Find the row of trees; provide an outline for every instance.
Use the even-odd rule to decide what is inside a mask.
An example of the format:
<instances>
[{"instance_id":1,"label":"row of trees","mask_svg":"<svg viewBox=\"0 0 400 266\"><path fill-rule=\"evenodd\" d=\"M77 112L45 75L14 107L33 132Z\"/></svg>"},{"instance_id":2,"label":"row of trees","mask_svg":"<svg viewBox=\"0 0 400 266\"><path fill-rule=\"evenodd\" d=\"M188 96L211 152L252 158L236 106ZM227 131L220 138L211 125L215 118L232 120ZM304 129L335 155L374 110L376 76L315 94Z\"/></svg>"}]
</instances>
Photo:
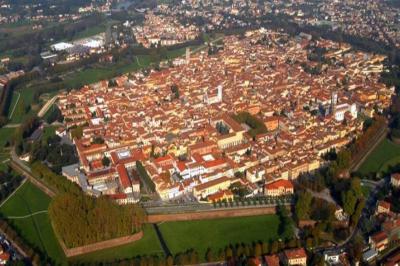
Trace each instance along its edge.
<instances>
[{"instance_id":1,"label":"row of trees","mask_svg":"<svg viewBox=\"0 0 400 266\"><path fill-rule=\"evenodd\" d=\"M349 151L351 152L351 159L356 159L365 152L366 149L375 141L375 137L382 129L386 127L386 120L384 117L380 116L375 116L372 123L357 139L350 147Z\"/></svg>"},{"instance_id":2,"label":"row of trees","mask_svg":"<svg viewBox=\"0 0 400 266\"><path fill-rule=\"evenodd\" d=\"M14 176L10 169L10 168L7 167L7 171L0 171L0 202L13 192L20 184L22 180L22 177L18 175Z\"/></svg>"},{"instance_id":3,"label":"row of trees","mask_svg":"<svg viewBox=\"0 0 400 266\"><path fill-rule=\"evenodd\" d=\"M154 183L148 174L145 168L141 162L140 161L136 161L136 170L141 179L141 181L145 183L147 187L151 192L155 192L155 185Z\"/></svg>"},{"instance_id":4,"label":"row of trees","mask_svg":"<svg viewBox=\"0 0 400 266\"><path fill-rule=\"evenodd\" d=\"M30 245L27 245L25 241L21 238L17 231L16 231L9 225L5 219L0 219L0 232L6 234L7 238L17 245L27 254L28 258L25 258L30 261L25 261L24 261L23 265L30 265L30 262L31 262L36 265L46 264L52 262L44 258L45 256L44 255L39 253L36 249Z\"/></svg>"},{"instance_id":5,"label":"row of trees","mask_svg":"<svg viewBox=\"0 0 400 266\"><path fill-rule=\"evenodd\" d=\"M205 254L199 254L195 249L189 249L183 252L179 252L174 256L170 255L165 257L161 257L156 255L148 256L139 256L129 259L115 261L109 265L136 265L140 266L147 265L161 266L184 265L195 265L204 260L209 263L228 261L232 265L247 265L250 261L249 259L262 256L262 255L275 254L287 248L295 248L301 246L301 240L292 238L286 241L280 241L276 240L268 242L263 241L259 241L251 243L242 243L230 244L223 248L216 250L207 247ZM79 261L71 265L92 265L92 264Z\"/></svg>"},{"instance_id":6,"label":"row of trees","mask_svg":"<svg viewBox=\"0 0 400 266\"><path fill-rule=\"evenodd\" d=\"M104 197L94 198L81 192L77 194L67 193L58 194L52 201L49 207L49 214L56 231L59 236L68 248L81 246L128 235L138 232L142 229L142 225L146 218L144 210L140 207L135 205L119 205L108 198Z\"/></svg>"},{"instance_id":7,"label":"row of trees","mask_svg":"<svg viewBox=\"0 0 400 266\"><path fill-rule=\"evenodd\" d=\"M31 136L34 131L39 127L41 123L39 119L38 118L34 116L29 118L24 121L18 129L17 129L13 139L14 144L16 153L20 155L24 153L29 152L31 147L29 141L26 139Z\"/></svg>"}]
</instances>

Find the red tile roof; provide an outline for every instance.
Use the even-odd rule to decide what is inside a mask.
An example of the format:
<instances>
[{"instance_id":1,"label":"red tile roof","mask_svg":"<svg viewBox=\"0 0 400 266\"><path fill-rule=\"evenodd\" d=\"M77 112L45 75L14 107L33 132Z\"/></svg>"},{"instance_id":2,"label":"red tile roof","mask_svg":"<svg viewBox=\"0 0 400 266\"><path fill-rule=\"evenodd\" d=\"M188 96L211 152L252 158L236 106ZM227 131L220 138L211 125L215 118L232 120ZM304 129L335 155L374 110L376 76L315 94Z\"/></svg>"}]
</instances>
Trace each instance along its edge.
<instances>
[{"instance_id":1,"label":"red tile roof","mask_svg":"<svg viewBox=\"0 0 400 266\"><path fill-rule=\"evenodd\" d=\"M280 261L278 255L271 255L269 256L265 256L264 258L267 266L280 266Z\"/></svg>"},{"instance_id":2,"label":"red tile roof","mask_svg":"<svg viewBox=\"0 0 400 266\"><path fill-rule=\"evenodd\" d=\"M131 182L126 169L123 164L118 164L116 168L120 179L121 184L123 187L125 189L129 187L131 187Z\"/></svg>"},{"instance_id":3,"label":"red tile roof","mask_svg":"<svg viewBox=\"0 0 400 266\"><path fill-rule=\"evenodd\" d=\"M273 190L278 189L282 187L286 188L284 189L289 189L294 188L293 183L291 181L282 179L283 180L278 180L276 181L265 185L265 188L268 190Z\"/></svg>"},{"instance_id":4,"label":"red tile roof","mask_svg":"<svg viewBox=\"0 0 400 266\"><path fill-rule=\"evenodd\" d=\"M304 249L305 248L299 248L295 249L285 250L284 252L287 259L294 259L307 257L307 255Z\"/></svg>"}]
</instances>

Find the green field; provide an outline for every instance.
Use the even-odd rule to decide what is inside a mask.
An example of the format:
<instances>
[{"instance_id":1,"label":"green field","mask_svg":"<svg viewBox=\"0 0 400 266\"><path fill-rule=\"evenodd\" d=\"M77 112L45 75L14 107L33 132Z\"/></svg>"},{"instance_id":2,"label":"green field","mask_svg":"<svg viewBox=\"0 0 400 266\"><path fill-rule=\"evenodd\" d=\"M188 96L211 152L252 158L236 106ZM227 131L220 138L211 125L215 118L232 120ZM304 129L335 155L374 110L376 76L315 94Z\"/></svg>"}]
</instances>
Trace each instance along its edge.
<instances>
[{"instance_id":1,"label":"green field","mask_svg":"<svg viewBox=\"0 0 400 266\"><path fill-rule=\"evenodd\" d=\"M32 184L30 182L26 182L0 209L1 215L9 219L10 223L30 245L37 248L47 255L57 264L65 264L66 259L62 250L59 245L53 230L47 213L40 213L30 216L32 214L38 212L47 210L50 201L49 197ZM11 218L14 217L22 217L23 218Z\"/></svg>"},{"instance_id":2,"label":"green field","mask_svg":"<svg viewBox=\"0 0 400 266\"><path fill-rule=\"evenodd\" d=\"M33 102L34 91L33 90L28 88L24 88L24 89L16 91L13 94L12 99L9 110L9 116L11 116L10 123L20 123L26 119L28 117L34 113L37 113L30 110L27 114L26 109L26 107L31 106ZM14 108L14 112L13 111Z\"/></svg>"},{"instance_id":3,"label":"green field","mask_svg":"<svg viewBox=\"0 0 400 266\"><path fill-rule=\"evenodd\" d=\"M279 218L275 215L265 215L263 216L257 216L232 218L209 220L193 221L171 222L161 223L159 227L170 250L174 254L185 251L192 248L199 252L199 257L203 260L207 248L211 248L215 251L222 249L229 244L244 243L250 243L258 241L269 241L278 239Z\"/></svg>"},{"instance_id":4,"label":"green field","mask_svg":"<svg viewBox=\"0 0 400 266\"><path fill-rule=\"evenodd\" d=\"M91 253L80 256L75 257L70 259L71 262L102 262L113 261L117 259L123 259L132 258L136 256L143 255L157 255L163 258L164 254L158 240L158 239L152 225L147 224L144 228L144 235L142 239L136 242L129 244L117 247Z\"/></svg>"},{"instance_id":5,"label":"green field","mask_svg":"<svg viewBox=\"0 0 400 266\"><path fill-rule=\"evenodd\" d=\"M9 158L10 156L9 151L5 149L4 149L7 142L12 140L13 135L15 130L14 128L1 128L0 131L0 170L6 170L6 166L3 162Z\"/></svg>"},{"instance_id":6,"label":"green field","mask_svg":"<svg viewBox=\"0 0 400 266\"><path fill-rule=\"evenodd\" d=\"M1 128L0 131L0 149L4 148L5 144L6 146L7 141L10 141L12 139L15 129L13 128Z\"/></svg>"},{"instance_id":7,"label":"green field","mask_svg":"<svg viewBox=\"0 0 400 266\"><path fill-rule=\"evenodd\" d=\"M378 173L385 172L389 169L390 166L394 166L400 163L400 145L396 144L392 142L388 139L384 139L370 154L359 168L358 171L362 174Z\"/></svg>"},{"instance_id":8,"label":"green field","mask_svg":"<svg viewBox=\"0 0 400 266\"><path fill-rule=\"evenodd\" d=\"M44 128L43 133L42 139L43 141L47 141L47 139L55 135L56 127L52 126L48 126Z\"/></svg>"}]
</instances>

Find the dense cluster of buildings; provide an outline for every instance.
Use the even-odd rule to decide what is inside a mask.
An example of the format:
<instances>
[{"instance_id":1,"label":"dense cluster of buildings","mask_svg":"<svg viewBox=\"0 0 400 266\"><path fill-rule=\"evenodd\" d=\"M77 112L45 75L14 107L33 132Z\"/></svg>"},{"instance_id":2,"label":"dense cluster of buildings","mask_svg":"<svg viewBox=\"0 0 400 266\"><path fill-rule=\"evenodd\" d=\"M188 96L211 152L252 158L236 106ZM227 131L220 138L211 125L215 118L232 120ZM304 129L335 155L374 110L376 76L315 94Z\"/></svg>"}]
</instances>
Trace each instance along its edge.
<instances>
[{"instance_id":1,"label":"dense cluster of buildings","mask_svg":"<svg viewBox=\"0 0 400 266\"><path fill-rule=\"evenodd\" d=\"M349 46L326 40L313 41L305 37L292 38L282 33L261 29L247 32L243 40L233 36L224 38L224 49L213 56L203 52L194 55L186 54L186 64L160 71L152 71L147 77L141 72L116 78L116 86L111 86L105 81L60 95L57 103L65 119L63 133L75 127L82 127L82 138L74 138L80 161L77 172L84 177L80 184L105 194L129 194L138 190L137 180L133 171L136 161L141 161L155 186L157 194L165 201L189 194L201 201L227 190L234 184L245 187L250 194L264 193L270 196L280 196L294 193L292 182L302 173L318 169L324 162L321 156L332 149L339 149L348 143L362 130L363 122L359 115L370 116L388 107L394 90L379 82L384 57L351 50ZM251 135L251 123L240 122L235 115L245 112L262 123L267 130L260 134ZM308 60L311 48L319 47L326 50L324 64ZM320 65L322 72L309 74L306 69Z\"/></svg>"},{"instance_id":2,"label":"dense cluster of buildings","mask_svg":"<svg viewBox=\"0 0 400 266\"><path fill-rule=\"evenodd\" d=\"M260 260L258 258L254 258L252 262L252 265L260 265L275 266L284 265L295 266L293 265L302 266L306 266L308 257L306 252L304 248L295 248L293 249L288 249L284 251L279 254L264 256L264 263L266 264L262 264Z\"/></svg>"},{"instance_id":3,"label":"dense cluster of buildings","mask_svg":"<svg viewBox=\"0 0 400 266\"><path fill-rule=\"evenodd\" d=\"M72 8L65 8L65 3L62 2L58 3L36 2L29 3L27 2L18 2L7 0L2 0L0 3L0 24L13 23L21 21L27 21L32 23L32 29L39 29L42 27L42 23L46 21L51 21L62 22L70 20L76 20L90 13L99 12L101 13L110 12L112 0L100 1L94 0L86 2L82 2L82 5L75 10ZM60 10L60 12L56 12L55 10Z\"/></svg>"},{"instance_id":4,"label":"dense cluster of buildings","mask_svg":"<svg viewBox=\"0 0 400 266\"><path fill-rule=\"evenodd\" d=\"M365 37L389 45L393 45L400 49L400 29L399 25L400 21L400 16L398 6L397 7L389 1L375 1L371 0L363 1L349 1L323 1L312 8L313 17L304 19L308 22L315 25L328 24L335 28L340 28L344 33L355 36Z\"/></svg>"},{"instance_id":5,"label":"dense cluster of buildings","mask_svg":"<svg viewBox=\"0 0 400 266\"><path fill-rule=\"evenodd\" d=\"M41 54L42 59L52 62L60 61L64 61L69 62L78 60L89 56L93 54L98 54L104 52L106 47L105 33L99 33L101 34L94 35L90 37L79 39L72 42L62 42L56 43L50 46L50 50L42 53Z\"/></svg>"},{"instance_id":6,"label":"dense cluster of buildings","mask_svg":"<svg viewBox=\"0 0 400 266\"><path fill-rule=\"evenodd\" d=\"M369 248L364 252L363 257L364 262L369 263L375 260L378 256L391 248L396 246L400 238L400 214L392 207L393 202L392 198L397 196L388 194L386 199L377 201L374 216L372 220L375 221L376 229L368 236L368 244ZM400 262L400 252L396 249L392 252L388 253L381 265L398 265ZM390 185L394 191L400 189L400 173L393 173L390 177ZM394 199L396 202L398 199Z\"/></svg>"},{"instance_id":7,"label":"dense cluster of buildings","mask_svg":"<svg viewBox=\"0 0 400 266\"><path fill-rule=\"evenodd\" d=\"M18 78L20 76L24 75L25 72L22 70L18 70L20 71L12 71L2 75L0 75L0 95L2 95L3 89L6 85L11 79Z\"/></svg>"},{"instance_id":8,"label":"dense cluster of buildings","mask_svg":"<svg viewBox=\"0 0 400 266\"><path fill-rule=\"evenodd\" d=\"M133 27L132 30L137 42L141 44L145 47L158 46L169 46L181 43L188 41L193 40L199 35L199 31L197 27L193 25L183 25L179 23L178 18L156 14L150 11L145 15L145 19L143 25L138 25Z\"/></svg>"}]
</instances>

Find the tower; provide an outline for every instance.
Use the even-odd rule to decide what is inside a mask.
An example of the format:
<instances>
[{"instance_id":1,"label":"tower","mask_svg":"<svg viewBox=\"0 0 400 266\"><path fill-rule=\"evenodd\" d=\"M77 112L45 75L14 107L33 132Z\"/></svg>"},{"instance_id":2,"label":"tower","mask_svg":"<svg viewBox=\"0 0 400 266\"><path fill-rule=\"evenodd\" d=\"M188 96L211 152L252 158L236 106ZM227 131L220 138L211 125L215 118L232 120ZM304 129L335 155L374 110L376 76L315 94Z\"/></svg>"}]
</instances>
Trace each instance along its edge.
<instances>
[{"instance_id":1,"label":"tower","mask_svg":"<svg viewBox=\"0 0 400 266\"><path fill-rule=\"evenodd\" d=\"M190 62L190 49L188 46L186 49L186 64L189 64Z\"/></svg>"},{"instance_id":2,"label":"tower","mask_svg":"<svg viewBox=\"0 0 400 266\"><path fill-rule=\"evenodd\" d=\"M217 94L218 102L221 102L222 100L223 94L223 90L222 85L219 85L217 88Z\"/></svg>"},{"instance_id":3,"label":"tower","mask_svg":"<svg viewBox=\"0 0 400 266\"><path fill-rule=\"evenodd\" d=\"M334 112L336 108L336 106L338 102L338 96L336 91L332 91L331 96L331 112Z\"/></svg>"}]
</instances>

